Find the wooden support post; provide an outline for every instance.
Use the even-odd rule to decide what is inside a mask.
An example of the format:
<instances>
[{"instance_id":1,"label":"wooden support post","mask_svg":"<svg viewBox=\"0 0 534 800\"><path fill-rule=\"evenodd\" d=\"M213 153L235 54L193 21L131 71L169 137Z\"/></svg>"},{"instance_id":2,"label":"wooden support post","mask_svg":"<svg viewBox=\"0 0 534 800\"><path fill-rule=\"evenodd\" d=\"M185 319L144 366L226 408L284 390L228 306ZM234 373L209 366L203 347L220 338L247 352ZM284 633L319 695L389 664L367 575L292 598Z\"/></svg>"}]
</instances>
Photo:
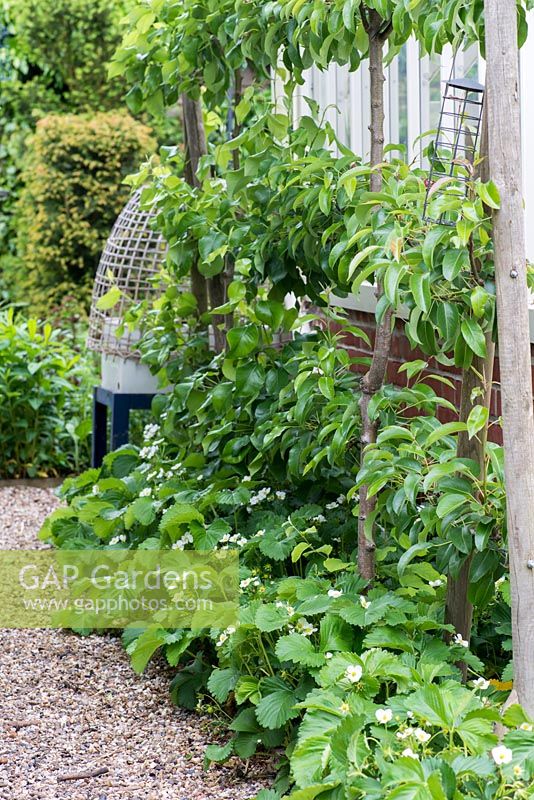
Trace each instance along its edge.
<instances>
[{"instance_id":1,"label":"wooden support post","mask_svg":"<svg viewBox=\"0 0 534 800\"><path fill-rule=\"evenodd\" d=\"M534 428L528 298L526 271L521 145L519 68L516 0L485 0L489 156L490 174L500 193L500 209L494 213L495 264L497 293L498 344L502 398L508 533L512 610L514 681L519 700L530 714L534 715Z\"/></svg>"}]
</instances>

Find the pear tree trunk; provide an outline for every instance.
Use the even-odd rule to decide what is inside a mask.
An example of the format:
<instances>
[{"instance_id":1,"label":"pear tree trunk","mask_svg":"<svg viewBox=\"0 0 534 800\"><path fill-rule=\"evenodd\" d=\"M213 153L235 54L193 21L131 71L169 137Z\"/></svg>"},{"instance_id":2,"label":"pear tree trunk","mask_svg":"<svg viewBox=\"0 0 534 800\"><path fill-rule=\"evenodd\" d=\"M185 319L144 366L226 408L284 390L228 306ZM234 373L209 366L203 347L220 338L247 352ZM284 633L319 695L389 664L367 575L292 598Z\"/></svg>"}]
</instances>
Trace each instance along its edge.
<instances>
[{"instance_id":1,"label":"pear tree trunk","mask_svg":"<svg viewBox=\"0 0 534 800\"><path fill-rule=\"evenodd\" d=\"M384 28L384 21L375 10L365 10L362 5L361 10L363 23L369 39L370 100L371 108L370 126L371 140L370 166L376 166L382 163L384 155L384 81L384 45L389 33L389 27ZM388 310L376 327L374 347L370 366L362 381L362 392L360 401L361 423L361 442L362 452L367 445L376 442L377 423L369 418L369 404L371 399L381 388L386 377L392 334L392 311ZM368 497L366 485L360 488L359 499L358 540L358 565L361 576L369 582L375 578L375 546L373 530L369 530L368 520L376 505L376 497ZM376 168L371 175L370 186L372 192L379 192L382 186L382 176L380 170ZM383 286L377 284L377 300L383 296Z\"/></svg>"}]
</instances>

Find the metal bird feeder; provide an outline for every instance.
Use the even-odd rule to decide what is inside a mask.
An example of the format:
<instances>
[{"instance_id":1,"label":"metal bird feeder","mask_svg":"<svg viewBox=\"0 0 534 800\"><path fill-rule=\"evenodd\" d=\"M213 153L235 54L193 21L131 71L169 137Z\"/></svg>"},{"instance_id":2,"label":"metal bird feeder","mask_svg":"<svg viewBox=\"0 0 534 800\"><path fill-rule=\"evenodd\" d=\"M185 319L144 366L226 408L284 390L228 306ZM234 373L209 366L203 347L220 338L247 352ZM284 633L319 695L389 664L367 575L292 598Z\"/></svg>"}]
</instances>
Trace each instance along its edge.
<instances>
[{"instance_id":1,"label":"metal bird feeder","mask_svg":"<svg viewBox=\"0 0 534 800\"><path fill-rule=\"evenodd\" d=\"M467 186L472 177L474 161L480 135L485 87L480 83L469 78L456 78L451 75L445 86L437 133L430 156L430 166L423 215L425 221L453 227L456 223L457 212L448 208L450 199L464 198L467 194Z\"/></svg>"}]
</instances>

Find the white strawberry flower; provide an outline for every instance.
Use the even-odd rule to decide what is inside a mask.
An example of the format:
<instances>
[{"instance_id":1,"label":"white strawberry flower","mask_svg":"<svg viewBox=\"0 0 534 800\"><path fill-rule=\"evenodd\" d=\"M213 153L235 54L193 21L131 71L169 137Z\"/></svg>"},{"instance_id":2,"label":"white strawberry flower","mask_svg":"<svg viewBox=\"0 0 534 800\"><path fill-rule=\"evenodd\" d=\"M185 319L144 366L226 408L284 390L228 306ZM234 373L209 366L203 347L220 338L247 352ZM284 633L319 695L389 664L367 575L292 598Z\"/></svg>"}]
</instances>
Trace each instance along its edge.
<instances>
[{"instance_id":1,"label":"white strawberry flower","mask_svg":"<svg viewBox=\"0 0 534 800\"><path fill-rule=\"evenodd\" d=\"M436 588L440 587L443 583L444 582L440 579L435 579L437 580L433 580L429 581L429 586L432 588Z\"/></svg>"},{"instance_id":2,"label":"white strawberry flower","mask_svg":"<svg viewBox=\"0 0 534 800\"><path fill-rule=\"evenodd\" d=\"M340 711L345 715L349 713L350 711L350 707L348 703L346 702L342 702L339 708Z\"/></svg>"},{"instance_id":3,"label":"white strawberry flower","mask_svg":"<svg viewBox=\"0 0 534 800\"><path fill-rule=\"evenodd\" d=\"M410 748L406 748L406 749L402 751L402 756L411 758L417 760L419 759L419 755L416 753Z\"/></svg>"},{"instance_id":4,"label":"white strawberry flower","mask_svg":"<svg viewBox=\"0 0 534 800\"><path fill-rule=\"evenodd\" d=\"M512 750L507 747L503 745L499 745L491 750L491 754L495 763L499 766L505 765L511 763L513 756Z\"/></svg>"},{"instance_id":5,"label":"white strawberry flower","mask_svg":"<svg viewBox=\"0 0 534 800\"><path fill-rule=\"evenodd\" d=\"M329 660L333 658L333 653L329 651L325 653L324 652L324 656L326 660Z\"/></svg>"},{"instance_id":6,"label":"white strawberry flower","mask_svg":"<svg viewBox=\"0 0 534 800\"><path fill-rule=\"evenodd\" d=\"M344 594L342 590L331 589L327 592L328 596L335 599L340 597Z\"/></svg>"},{"instance_id":7,"label":"white strawberry flower","mask_svg":"<svg viewBox=\"0 0 534 800\"><path fill-rule=\"evenodd\" d=\"M472 681L472 684L475 689L485 690L488 689L490 684L489 681L482 677L480 677Z\"/></svg>"},{"instance_id":8,"label":"white strawberry flower","mask_svg":"<svg viewBox=\"0 0 534 800\"><path fill-rule=\"evenodd\" d=\"M375 716L377 720L380 724L386 724L392 720L393 715L391 709L379 709L375 712Z\"/></svg>"},{"instance_id":9,"label":"white strawberry flower","mask_svg":"<svg viewBox=\"0 0 534 800\"><path fill-rule=\"evenodd\" d=\"M397 739L402 740L408 738L412 735L413 735L414 731L412 727L407 727L402 731L398 731L396 734Z\"/></svg>"},{"instance_id":10,"label":"white strawberry flower","mask_svg":"<svg viewBox=\"0 0 534 800\"><path fill-rule=\"evenodd\" d=\"M453 643L464 647L467 648L469 647L469 642L463 638L461 634L457 633L458 634L455 634L452 640Z\"/></svg>"},{"instance_id":11,"label":"white strawberry flower","mask_svg":"<svg viewBox=\"0 0 534 800\"><path fill-rule=\"evenodd\" d=\"M261 503L268 497L272 490L268 487L264 487L255 494L250 497L249 502L249 506L255 506Z\"/></svg>"},{"instance_id":12,"label":"white strawberry flower","mask_svg":"<svg viewBox=\"0 0 534 800\"><path fill-rule=\"evenodd\" d=\"M525 722L524 722L520 725L520 729L526 731L532 731L533 729L533 725L529 723Z\"/></svg>"},{"instance_id":13,"label":"white strawberry flower","mask_svg":"<svg viewBox=\"0 0 534 800\"><path fill-rule=\"evenodd\" d=\"M417 728L414 732L414 737L419 743L423 744L429 741L432 735L421 728Z\"/></svg>"},{"instance_id":14,"label":"white strawberry flower","mask_svg":"<svg viewBox=\"0 0 534 800\"><path fill-rule=\"evenodd\" d=\"M364 595L360 595L359 601L362 608L367 609L371 606L370 600L369 602Z\"/></svg>"},{"instance_id":15,"label":"white strawberry flower","mask_svg":"<svg viewBox=\"0 0 534 800\"><path fill-rule=\"evenodd\" d=\"M304 618L300 618L297 623L297 629L302 635L306 636L310 636L317 631L317 628L310 622Z\"/></svg>"},{"instance_id":16,"label":"white strawberry flower","mask_svg":"<svg viewBox=\"0 0 534 800\"><path fill-rule=\"evenodd\" d=\"M349 665L346 669L345 673L345 677L352 683L358 683L362 677L363 671L362 667L357 664Z\"/></svg>"}]
</instances>

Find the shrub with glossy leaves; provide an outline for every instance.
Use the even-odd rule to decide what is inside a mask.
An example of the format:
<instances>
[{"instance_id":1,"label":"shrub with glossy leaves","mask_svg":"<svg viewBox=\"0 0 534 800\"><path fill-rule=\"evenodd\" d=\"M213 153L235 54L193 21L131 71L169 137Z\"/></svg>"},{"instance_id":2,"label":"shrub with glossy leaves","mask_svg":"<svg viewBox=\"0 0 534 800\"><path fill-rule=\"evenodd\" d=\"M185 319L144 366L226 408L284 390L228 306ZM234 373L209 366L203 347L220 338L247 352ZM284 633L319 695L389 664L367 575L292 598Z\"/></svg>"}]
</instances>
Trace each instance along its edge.
<instances>
[{"instance_id":1,"label":"shrub with glossy leaves","mask_svg":"<svg viewBox=\"0 0 534 800\"><path fill-rule=\"evenodd\" d=\"M42 328L34 318L29 320L17 319L11 312L0 317L0 478L53 476L78 470L88 464L91 423L91 395L90 388L94 381L92 370L69 345L65 344L62 332L46 324Z\"/></svg>"}]
</instances>

